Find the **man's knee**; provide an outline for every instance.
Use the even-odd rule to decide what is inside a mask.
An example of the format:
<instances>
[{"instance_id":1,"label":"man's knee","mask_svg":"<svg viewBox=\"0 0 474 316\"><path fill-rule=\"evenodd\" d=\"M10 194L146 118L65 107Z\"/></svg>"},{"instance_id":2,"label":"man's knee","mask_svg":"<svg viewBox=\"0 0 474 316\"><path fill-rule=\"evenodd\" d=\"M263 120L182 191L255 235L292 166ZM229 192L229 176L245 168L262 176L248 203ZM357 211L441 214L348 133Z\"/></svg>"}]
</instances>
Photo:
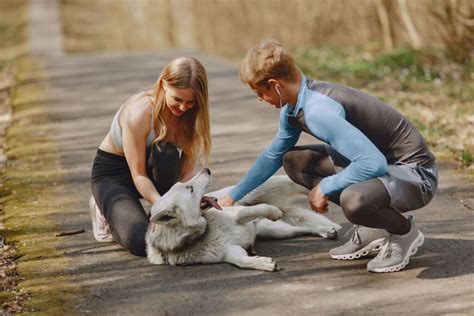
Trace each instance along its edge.
<instances>
[{"instance_id":1,"label":"man's knee","mask_svg":"<svg viewBox=\"0 0 474 316\"><path fill-rule=\"evenodd\" d=\"M282 159L283 167L286 173L290 176L290 173L294 173L296 165L297 158L298 156L298 152L294 151L289 151L284 154Z\"/></svg>"},{"instance_id":2,"label":"man's knee","mask_svg":"<svg viewBox=\"0 0 474 316\"><path fill-rule=\"evenodd\" d=\"M341 193L340 198L341 207L343 210L348 220L356 225L368 210L370 206L370 204L367 194L370 194L356 189L348 188Z\"/></svg>"},{"instance_id":3,"label":"man's knee","mask_svg":"<svg viewBox=\"0 0 474 316\"><path fill-rule=\"evenodd\" d=\"M296 167L296 161L297 153L292 151L289 151L283 155L282 161L284 170L290 179L294 182L298 183L299 176L298 175L299 172Z\"/></svg>"},{"instance_id":4,"label":"man's knee","mask_svg":"<svg viewBox=\"0 0 474 316\"><path fill-rule=\"evenodd\" d=\"M289 151L283 155L283 166L284 170L288 176L292 181L296 183L304 186L311 190L312 185L308 185L307 181L301 171L301 154L297 151Z\"/></svg>"}]
</instances>

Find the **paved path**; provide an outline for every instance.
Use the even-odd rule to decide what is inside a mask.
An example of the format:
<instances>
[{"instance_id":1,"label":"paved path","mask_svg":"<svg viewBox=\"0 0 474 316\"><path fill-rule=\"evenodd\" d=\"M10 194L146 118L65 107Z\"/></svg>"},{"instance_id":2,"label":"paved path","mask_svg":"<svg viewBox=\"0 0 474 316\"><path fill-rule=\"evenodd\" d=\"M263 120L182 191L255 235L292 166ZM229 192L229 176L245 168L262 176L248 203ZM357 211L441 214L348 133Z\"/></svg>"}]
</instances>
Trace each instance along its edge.
<instances>
[{"instance_id":1,"label":"paved path","mask_svg":"<svg viewBox=\"0 0 474 316\"><path fill-rule=\"evenodd\" d=\"M257 244L259 254L274 257L283 270L273 273L244 270L225 264L178 267L149 265L145 259L132 256L114 244L98 244L93 240L86 202L90 194L89 178L91 163L98 144L107 131L114 113L127 96L153 84L163 66L172 58L183 55L193 55L202 61L208 70L210 83L213 148L210 166L215 176L213 188L232 184L242 176L260 150L264 148L275 131L278 112L258 102L248 89L239 82L237 64L203 53L180 51L117 54L67 55L44 56L44 77L36 78L49 86L47 107L49 115L48 138L56 144L64 180L56 189L62 212L54 219L65 229L86 228L86 233L62 239L60 247L69 261L62 273L82 288L75 304L75 312L81 313L126 315L185 314L250 314L254 315L313 314L417 314L471 313L474 309L474 254L473 211L460 201L459 194L472 192L473 186L446 165L441 165L441 181L438 194L429 206L414 213L417 223L426 236L425 245L415 257L405 271L394 274L373 274L366 272L366 260L343 262L329 259L327 251L341 242L306 237L282 241L262 241ZM338 207L332 206L329 217L343 225L345 232L349 227ZM56 275L49 275L50 282L54 282Z\"/></svg>"}]
</instances>

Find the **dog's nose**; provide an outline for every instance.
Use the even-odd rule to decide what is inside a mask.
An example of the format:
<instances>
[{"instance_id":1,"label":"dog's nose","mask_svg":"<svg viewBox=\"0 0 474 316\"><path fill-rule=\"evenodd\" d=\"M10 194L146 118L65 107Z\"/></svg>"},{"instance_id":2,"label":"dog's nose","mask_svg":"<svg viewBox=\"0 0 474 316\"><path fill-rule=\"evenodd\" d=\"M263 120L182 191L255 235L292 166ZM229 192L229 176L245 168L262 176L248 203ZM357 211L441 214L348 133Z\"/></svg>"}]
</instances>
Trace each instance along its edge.
<instances>
[{"instance_id":1,"label":"dog's nose","mask_svg":"<svg viewBox=\"0 0 474 316\"><path fill-rule=\"evenodd\" d=\"M211 175L211 173L210 169L206 168L204 168L204 171L209 175Z\"/></svg>"}]
</instances>

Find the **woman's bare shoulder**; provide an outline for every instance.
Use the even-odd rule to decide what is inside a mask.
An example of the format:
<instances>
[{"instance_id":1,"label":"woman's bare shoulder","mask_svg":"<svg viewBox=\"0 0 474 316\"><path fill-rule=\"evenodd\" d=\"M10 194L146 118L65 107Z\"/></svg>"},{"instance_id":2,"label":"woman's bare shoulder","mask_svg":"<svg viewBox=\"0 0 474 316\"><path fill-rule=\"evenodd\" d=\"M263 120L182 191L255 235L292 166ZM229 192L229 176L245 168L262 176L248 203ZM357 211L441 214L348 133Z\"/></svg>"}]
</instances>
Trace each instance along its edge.
<instances>
[{"instance_id":1,"label":"woman's bare shoulder","mask_svg":"<svg viewBox=\"0 0 474 316\"><path fill-rule=\"evenodd\" d=\"M150 120L152 112L151 107L152 101L149 95L144 92L138 94L126 104L124 105L123 112L120 119L122 126L139 127L147 126L149 130L150 124Z\"/></svg>"}]
</instances>

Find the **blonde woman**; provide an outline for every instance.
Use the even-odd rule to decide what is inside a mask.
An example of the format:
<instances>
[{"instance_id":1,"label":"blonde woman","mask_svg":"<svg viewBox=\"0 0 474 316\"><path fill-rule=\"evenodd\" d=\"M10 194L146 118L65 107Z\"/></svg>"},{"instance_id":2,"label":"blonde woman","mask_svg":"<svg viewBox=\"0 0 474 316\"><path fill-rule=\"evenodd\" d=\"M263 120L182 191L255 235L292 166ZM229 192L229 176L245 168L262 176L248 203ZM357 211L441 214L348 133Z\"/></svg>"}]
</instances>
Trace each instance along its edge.
<instances>
[{"instance_id":1,"label":"blonde woman","mask_svg":"<svg viewBox=\"0 0 474 316\"><path fill-rule=\"evenodd\" d=\"M186 181L192 177L194 166L198 160L206 162L211 147L208 104L208 93L207 74L202 64L194 58L179 58L170 62L164 69L155 84L154 89L141 92L130 97L120 108L113 119L110 130L99 147L92 168L92 197L90 203L90 208L93 225L94 236L98 242L106 242L114 240L135 255L145 256L145 235L149 221L139 199L143 198L153 205L176 181Z\"/></svg>"}]
</instances>

